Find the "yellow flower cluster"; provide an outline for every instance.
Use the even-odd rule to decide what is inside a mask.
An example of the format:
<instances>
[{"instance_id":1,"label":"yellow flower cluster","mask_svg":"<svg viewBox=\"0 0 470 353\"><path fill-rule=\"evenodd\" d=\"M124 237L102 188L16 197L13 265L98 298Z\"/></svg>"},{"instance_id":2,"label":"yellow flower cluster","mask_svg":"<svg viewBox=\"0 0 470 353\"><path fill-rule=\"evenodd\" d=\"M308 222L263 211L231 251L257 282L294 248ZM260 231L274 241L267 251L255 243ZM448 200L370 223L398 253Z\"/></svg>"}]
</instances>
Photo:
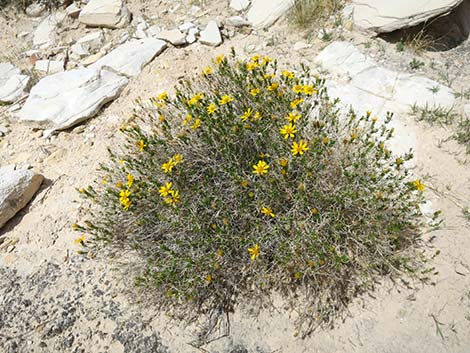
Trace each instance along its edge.
<instances>
[{"instance_id":1,"label":"yellow flower cluster","mask_svg":"<svg viewBox=\"0 0 470 353\"><path fill-rule=\"evenodd\" d=\"M165 203L175 206L176 204L180 202L179 190L173 190L172 188L173 184L172 182L168 182L163 186L159 187L159 192L160 196L164 198Z\"/></svg>"},{"instance_id":2,"label":"yellow flower cluster","mask_svg":"<svg viewBox=\"0 0 470 353\"><path fill-rule=\"evenodd\" d=\"M162 169L164 173L171 173L174 167L183 162L183 156L180 154L176 154L166 162L162 164L161 169Z\"/></svg>"},{"instance_id":3,"label":"yellow flower cluster","mask_svg":"<svg viewBox=\"0 0 470 353\"><path fill-rule=\"evenodd\" d=\"M186 103L190 106L199 104L200 101L204 99L204 94L200 92L195 95L189 100Z\"/></svg>"}]
</instances>

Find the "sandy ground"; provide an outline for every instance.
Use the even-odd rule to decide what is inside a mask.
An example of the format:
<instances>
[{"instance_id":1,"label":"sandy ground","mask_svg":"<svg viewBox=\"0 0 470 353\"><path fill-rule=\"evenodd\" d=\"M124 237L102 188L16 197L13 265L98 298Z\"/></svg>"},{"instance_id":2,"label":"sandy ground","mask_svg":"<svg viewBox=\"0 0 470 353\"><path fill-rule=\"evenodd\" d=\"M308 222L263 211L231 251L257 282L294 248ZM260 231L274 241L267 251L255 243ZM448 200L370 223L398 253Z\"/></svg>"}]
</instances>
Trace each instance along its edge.
<instances>
[{"instance_id":1,"label":"sandy ground","mask_svg":"<svg viewBox=\"0 0 470 353\"><path fill-rule=\"evenodd\" d=\"M179 78L195 74L219 53L227 53L233 45L243 56L258 52L279 58L281 63L304 62L312 66L315 55L327 44L314 38L312 48L297 52L292 51L293 43L307 40L304 33L293 30L282 21L266 32L247 34L239 33L216 49L195 45L180 49L170 48L145 68L141 75L133 79L122 95L95 117L77 128L62 132L51 139L41 137L42 133L12 120L10 126L11 132L0 141L0 164L30 165L45 176L47 180L33 201L0 231L0 328L0 352L199 352L190 343L195 340L195 328L180 327L141 303L127 288L132 279L120 278L112 269L118 263L97 259L86 259L76 253L79 248L72 243L76 235L71 228L72 224L85 218L86 210L75 189L92 183L98 163L106 160L106 147L119 143L118 128L131 114L134 100L139 97L148 98L163 89L170 89ZM379 285L374 293L357 299L350 307L350 317L331 330L318 330L304 340L296 336L292 318L280 306L275 309L263 309L258 317L251 316L246 308L241 307L230 317L230 334L203 347L208 352L300 352L461 353L470 353L470 222L463 217L461 208L470 206L470 168L463 148L447 138L452 134L451 128L431 127L408 116L396 116L416 137L416 173L424 178L428 187L426 194L436 210L442 210L443 225L440 229L423 235L428 251L441 251L433 263L438 273L433 279L434 284L411 290L385 282ZM359 33L345 32L344 37L356 43L385 66L405 70L413 55L409 53L398 53L393 45L378 39L370 39ZM457 92L469 86L469 43L450 51L424 54L422 61L451 62L447 73L456 77L451 85ZM155 6L144 0L135 0L130 3L132 12L163 16L169 24L182 22L185 5L174 13L163 14L168 3L161 1ZM23 17L17 22L0 18L0 44L8 49L18 46L13 35L34 26L34 21ZM226 3L213 2L204 7L201 23L226 11ZM443 63L438 69L424 68L421 73L442 81ZM464 100L455 109L461 113Z\"/></svg>"}]
</instances>

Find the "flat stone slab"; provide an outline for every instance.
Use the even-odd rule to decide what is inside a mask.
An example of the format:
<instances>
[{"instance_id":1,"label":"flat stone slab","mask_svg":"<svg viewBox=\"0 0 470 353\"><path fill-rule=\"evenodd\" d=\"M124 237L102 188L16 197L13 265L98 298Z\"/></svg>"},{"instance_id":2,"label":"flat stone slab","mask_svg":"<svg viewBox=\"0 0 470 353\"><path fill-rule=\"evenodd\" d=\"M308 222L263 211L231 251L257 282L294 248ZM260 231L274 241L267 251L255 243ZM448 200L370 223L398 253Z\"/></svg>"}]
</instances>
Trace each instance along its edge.
<instances>
[{"instance_id":1,"label":"flat stone slab","mask_svg":"<svg viewBox=\"0 0 470 353\"><path fill-rule=\"evenodd\" d=\"M166 48L167 46L166 42L155 38L146 38L138 40L132 40L125 43L115 49L92 65L89 67L94 69L106 68L106 67L128 77L133 77L138 75L146 65L150 62Z\"/></svg>"},{"instance_id":2,"label":"flat stone slab","mask_svg":"<svg viewBox=\"0 0 470 353\"><path fill-rule=\"evenodd\" d=\"M17 116L19 120L40 128L56 130L66 129L94 116L102 106L118 97L122 90L128 84L128 79L122 76L104 69L96 69L84 68L63 72L46 77L33 87L27 100Z\"/></svg>"},{"instance_id":3,"label":"flat stone slab","mask_svg":"<svg viewBox=\"0 0 470 353\"><path fill-rule=\"evenodd\" d=\"M277 20L288 12L294 4L294 0L252 0L250 9L248 10L247 17L248 21L255 27L262 28L267 28L276 22Z\"/></svg>"},{"instance_id":4,"label":"flat stone slab","mask_svg":"<svg viewBox=\"0 0 470 353\"><path fill-rule=\"evenodd\" d=\"M29 76L21 74L21 71L10 63L0 63L0 103L12 103L26 94L25 90L29 81Z\"/></svg>"},{"instance_id":5,"label":"flat stone slab","mask_svg":"<svg viewBox=\"0 0 470 353\"><path fill-rule=\"evenodd\" d=\"M87 4L81 11L79 15L79 21L89 26L94 27L122 28L128 25L130 21L131 15L129 11L122 1L123 0L90 0Z\"/></svg>"},{"instance_id":6,"label":"flat stone slab","mask_svg":"<svg viewBox=\"0 0 470 353\"><path fill-rule=\"evenodd\" d=\"M212 20L210 21L209 21L205 29L200 32L200 35L199 42L206 45L215 47L221 44L222 44L222 38L220 32L219 27L216 21Z\"/></svg>"},{"instance_id":7,"label":"flat stone slab","mask_svg":"<svg viewBox=\"0 0 470 353\"><path fill-rule=\"evenodd\" d=\"M11 165L6 167L0 167L0 229L4 226L8 220L15 216L17 212L24 208L38 190L43 180L43 176L37 174L31 170L15 170Z\"/></svg>"},{"instance_id":8,"label":"flat stone slab","mask_svg":"<svg viewBox=\"0 0 470 353\"><path fill-rule=\"evenodd\" d=\"M379 33L391 32L398 29L413 26L423 22L431 18L448 13L460 4L464 0L392 0L353 0L354 12L354 23L359 27Z\"/></svg>"},{"instance_id":9,"label":"flat stone slab","mask_svg":"<svg viewBox=\"0 0 470 353\"><path fill-rule=\"evenodd\" d=\"M438 82L419 75L397 72L381 67L372 59L363 54L360 50L351 43L347 42L333 42L320 53L316 58L316 62L329 71L343 78L347 77L347 81L350 81L351 86L381 98L408 107L414 104L421 106L435 107L440 106L447 108L451 108L455 102L455 97L453 91L448 87L443 85Z\"/></svg>"}]
</instances>

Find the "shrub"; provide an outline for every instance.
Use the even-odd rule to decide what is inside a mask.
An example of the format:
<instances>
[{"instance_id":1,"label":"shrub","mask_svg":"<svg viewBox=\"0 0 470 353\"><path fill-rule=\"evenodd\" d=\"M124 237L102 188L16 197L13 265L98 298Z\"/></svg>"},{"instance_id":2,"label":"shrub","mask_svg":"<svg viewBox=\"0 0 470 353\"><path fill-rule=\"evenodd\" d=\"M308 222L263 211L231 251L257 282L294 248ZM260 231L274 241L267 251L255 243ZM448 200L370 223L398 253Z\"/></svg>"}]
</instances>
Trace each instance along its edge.
<instances>
[{"instance_id":1,"label":"shrub","mask_svg":"<svg viewBox=\"0 0 470 353\"><path fill-rule=\"evenodd\" d=\"M456 129L456 133L454 134L454 138L461 144L462 144L466 147L467 153L470 153L470 118L466 118L462 117L458 124Z\"/></svg>"},{"instance_id":2,"label":"shrub","mask_svg":"<svg viewBox=\"0 0 470 353\"><path fill-rule=\"evenodd\" d=\"M129 263L130 270L138 273L135 284L151 292L163 310L189 321L200 318L201 314L230 312L241 299L259 308L273 293L281 294L299 314L297 325L305 333L319 324L327 324L343 312L350 299L359 292L370 289L381 276L397 277L406 272L412 275L422 264L422 257L417 252L420 222L419 204L423 198L424 185L418 180L411 180L404 163L412 158L412 153L395 158L386 146L394 131L387 127L391 114L382 125L369 113L362 115L340 113L336 102L329 99L322 78L310 76L309 68L302 66L298 72L286 70L279 73L277 62L257 55L247 61L239 61L233 52L228 58L221 56L198 77L178 84L174 98L165 92L148 102L140 102L131 121L122 127L124 145L109 152L111 161L102 167L102 181L79 191L95 204L90 220L73 228L90 235L78 239L84 251L97 254L108 246L120 253L131 249L140 259Z\"/></svg>"},{"instance_id":3,"label":"shrub","mask_svg":"<svg viewBox=\"0 0 470 353\"><path fill-rule=\"evenodd\" d=\"M292 23L301 28L307 28L322 25L329 19L329 17L339 11L344 5L343 0L295 0L294 4L290 13L290 19Z\"/></svg>"}]
</instances>

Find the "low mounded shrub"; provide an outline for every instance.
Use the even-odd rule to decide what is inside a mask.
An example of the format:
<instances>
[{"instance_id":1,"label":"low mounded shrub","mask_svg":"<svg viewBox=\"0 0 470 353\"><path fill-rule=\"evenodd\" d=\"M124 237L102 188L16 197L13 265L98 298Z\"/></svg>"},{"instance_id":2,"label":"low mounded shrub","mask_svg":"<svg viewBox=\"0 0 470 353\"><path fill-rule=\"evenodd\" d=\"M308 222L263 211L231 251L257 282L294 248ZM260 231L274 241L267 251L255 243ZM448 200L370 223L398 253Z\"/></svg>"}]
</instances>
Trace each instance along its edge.
<instances>
[{"instance_id":1,"label":"low mounded shrub","mask_svg":"<svg viewBox=\"0 0 470 353\"><path fill-rule=\"evenodd\" d=\"M126 269L137 274L135 283L153 295L163 311L190 321L204 314L230 312L237 303L248 302L258 308L274 294L280 294L298 314L297 327L307 333L319 324L331 324L356 294L369 289L384 276L396 278L404 274L421 274L424 258L418 249L421 214L418 207L423 198L424 185L418 180L411 180L405 164L413 155L394 156L386 146L394 131L387 127L391 114L381 123L371 114L340 113L338 102L329 99L323 79L311 75L308 68L303 66L297 71L279 71L275 60L257 55L246 61L239 61L233 52L229 57L220 56L197 77L178 84L174 96L163 92L149 102L140 102L132 119L121 128L124 143L110 151L110 162L102 166L100 182L79 191L93 201L90 219L74 228L84 234L76 241L83 245L83 252L97 254L110 247L116 254L131 251L135 256Z\"/></svg>"}]
</instances>

